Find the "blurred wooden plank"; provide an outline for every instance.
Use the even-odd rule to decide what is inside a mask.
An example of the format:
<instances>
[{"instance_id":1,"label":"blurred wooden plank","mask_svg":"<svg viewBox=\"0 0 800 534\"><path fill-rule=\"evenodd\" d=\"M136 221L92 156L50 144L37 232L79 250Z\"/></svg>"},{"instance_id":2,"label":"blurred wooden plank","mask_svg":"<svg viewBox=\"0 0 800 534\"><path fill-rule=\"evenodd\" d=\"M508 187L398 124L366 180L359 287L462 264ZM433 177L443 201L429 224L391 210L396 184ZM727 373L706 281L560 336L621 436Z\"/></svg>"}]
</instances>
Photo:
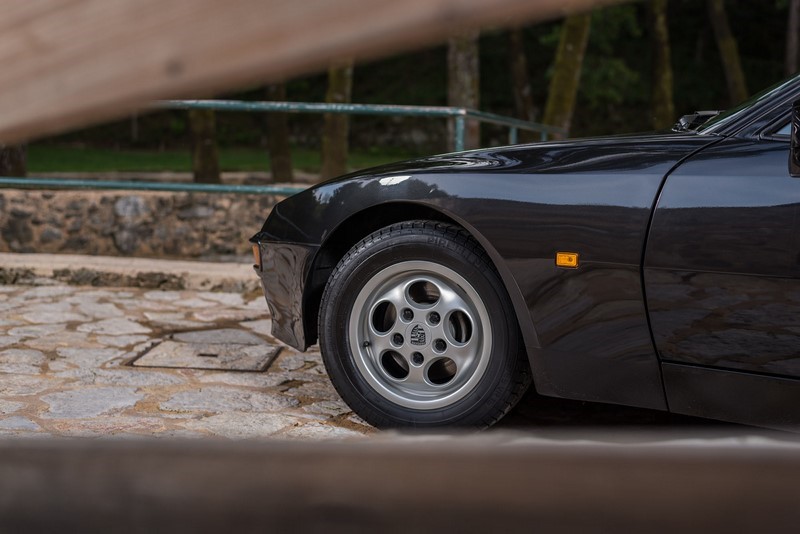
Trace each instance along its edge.
<instances>
[{"instance_id":1,"label":"blurred wooden plank","mask_svg":"<svg viewBox=\"0 0 800 534\"><path fill-rule=\"evenodd\" d=\"M226 442L200 441L8 440L0 443L0 532L238 532L549 532L635 532L658 533L693 532L796 532L800 516L796 495L800 466L797 442L754 445L728 439L727 445L713 445L696 435L695 445L607 444L589 441L599 437L586 430L566 443L526 443L524 436L457 437L370 443Z\"/></svg>"},{"instance_id":2,"label":"blurred wooden plank","mask_svg":"<svg viewBox=\"0 0 800 534\"><path fill-rule=\"evenodd\" d=\"M0 85L0 142L15 142L123 115L153 99L199 96L321 69L336 57L372 58L444 40L450 32L462 27L485 26L547 19L618 0L154 0L0 0L0 64L4 65Z\"/></svg>"}]
</instances>

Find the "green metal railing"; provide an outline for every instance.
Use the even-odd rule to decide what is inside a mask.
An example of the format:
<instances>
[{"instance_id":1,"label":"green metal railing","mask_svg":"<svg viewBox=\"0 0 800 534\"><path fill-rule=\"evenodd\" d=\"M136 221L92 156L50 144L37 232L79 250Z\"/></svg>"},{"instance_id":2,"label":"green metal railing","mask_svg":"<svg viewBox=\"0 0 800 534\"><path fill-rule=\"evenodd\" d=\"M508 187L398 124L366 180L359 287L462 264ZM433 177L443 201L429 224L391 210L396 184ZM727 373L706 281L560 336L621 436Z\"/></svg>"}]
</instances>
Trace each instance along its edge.
<instances>
[{"instance_id":1,"label":"green metal railing","mask_svg":"<svg viewBox=\"0 0 800 534\"><path fill-rule=\"evenodd\" d=\"M466 123L467 119L507 127L509 131L509 144L517 144L519 130L538 132L542 141L546 141L552 134L567 135L565 129L474 110L466 108L451 107L356 104L211 100L177 100L156 102L153 107L157 109L206 109L218 111L237 112L333 113L359 115L410 116L453 119L454 123L454 144L457 152L465 149ZM288 196L304 190L305 186L239 185L136 181L121 181L47 178L37 177L0 177L0 187L15 187L39 189L65 189L155 191L247 194L258 194Z\"/></svg>"},{"instance_id":2,"label":"green metal railing","mask_svg":"<svg viewBox=\"0 0 800 534\"><path fill-rule=\"evenodd\" d=\"M289 196L304 190L305 186L244 185L230 184L210 184L142 181L121 181L82 179L70 179L31 177L0 177L0 187L15 187L35 189L67 189L90 190L128 190L215 193L254 194Z\"/></svg>"},{"instance_id":3,"label":"green metal railing","mask_svg":"<svg viewBox=\"0 0 800 534\"><path fill-rule=\"evenodd\" d=\"M509 128L509 144L518 143L518 130L525 130L539 133L541 141L546 141L551 134L567 135L566 129L470 109L457 107L353 104L290 102L270 102L260 101L256 102L220 100L182 100L157 102L156 107L166 109L205 109L219 111L309 113L332 113L360 115L409 116L436 118L453 118L455 124L454 133L454 146L456 151L465 150L466 119L503 126Z\"/></svg>"}]
</instances>

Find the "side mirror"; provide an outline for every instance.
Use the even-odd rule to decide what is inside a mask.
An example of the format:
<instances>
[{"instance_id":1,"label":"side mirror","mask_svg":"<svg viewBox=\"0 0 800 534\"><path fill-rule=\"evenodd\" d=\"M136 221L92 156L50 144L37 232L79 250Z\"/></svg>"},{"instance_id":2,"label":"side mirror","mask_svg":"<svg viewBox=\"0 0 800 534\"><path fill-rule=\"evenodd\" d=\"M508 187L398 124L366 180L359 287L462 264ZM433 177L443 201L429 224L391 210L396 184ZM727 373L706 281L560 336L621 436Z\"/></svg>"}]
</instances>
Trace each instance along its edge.
<instances>
[{"instance_id":1,"label":"side mirror","mask_svg":"<svg viewBox=\"0 0 800 534\"><path fill-rule=\"evenodd\" d=\"M695 111L694 113L682 116L672 127L672 131L680 132L689 131L694 131L712 118L719 114L721 111Z\"/></svg>"},{"instance_id":2,"label":"side mirror","mask_svg":"<svg viewBox=\"0 0 800 534\"><path fill-rule=\"evenodd\" d=\"M791 117L791 132L790 136L791 142L789 161L789 171L791 176L796 177L800 177L800 100L793 102Z\"/></svg>"}]
</instances>

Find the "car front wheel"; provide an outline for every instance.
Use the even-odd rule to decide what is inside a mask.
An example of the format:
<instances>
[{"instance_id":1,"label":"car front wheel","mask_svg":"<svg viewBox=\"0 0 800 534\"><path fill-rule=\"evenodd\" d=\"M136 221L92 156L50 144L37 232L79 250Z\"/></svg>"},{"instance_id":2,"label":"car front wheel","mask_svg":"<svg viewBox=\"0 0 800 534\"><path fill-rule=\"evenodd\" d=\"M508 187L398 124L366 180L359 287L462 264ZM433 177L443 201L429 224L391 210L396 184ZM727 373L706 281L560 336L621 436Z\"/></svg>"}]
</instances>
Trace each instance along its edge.
<instances>
[{"instance_id":1,"label":"car front wheel","mask_svg":"<svg viewBox=\"0 0 800 534\"><path fill-rule=\"evenodd\" d=\"M357 414L377 427L489 426L505 414L520 398L529 384L528 366L513 309L496 271L477 242L458 227L429 221L413 221L382 228L355 245L337 265L324 290L320 314L320 344L326 368L337 391Z\"/></svg>"}]
</instances>

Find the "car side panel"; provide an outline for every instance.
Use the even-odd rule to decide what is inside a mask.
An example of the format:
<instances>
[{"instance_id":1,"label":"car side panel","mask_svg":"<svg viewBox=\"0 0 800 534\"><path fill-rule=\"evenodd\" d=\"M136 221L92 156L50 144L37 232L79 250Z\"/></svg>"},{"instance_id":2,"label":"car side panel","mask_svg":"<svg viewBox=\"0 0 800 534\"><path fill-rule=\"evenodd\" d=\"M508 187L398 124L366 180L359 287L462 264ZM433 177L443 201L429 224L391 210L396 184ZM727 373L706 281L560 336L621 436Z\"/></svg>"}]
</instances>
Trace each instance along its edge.
<instances>
[{"instance_id":1,"label":"car side panel","mask_svg":"<svg viewBox=\"0 0 800 534\"><path fill-rule=\"evenodd\" d=\"M664 379L669 389L669 407L671 412L702 417L788 430L797 432L800 427L800 412L796 408L800 402L800 380L789 378L761 375L737 371L701 367L672 363L663 363Z\"/></svg>"},{"instance_id":2,"label":"car side panel","mask_svg":"<svg viewBox=\"0 0 800 534\"><path fill-rule=\"evenodd\" d=\"M653 217L644 266L644 276L653 335L663 367L665 389L671 411L771 427L796 427L800 420L796 406L800 398L800 330L797 325L800 314L800 182L788 174L789 143L785 141L729 138L693 157L668 177Z\"/></svg>"},{"instance_id":3,"label":"car side panel","mask_svg":"<svg viewBox=\"0 0 800 534\"><path fill-rule=\"evenodd\" d=\"M644 275L654 337L660 356L664 361L800 378L800 336L797 319L800 314L800 181L788 175L788 142L728 139L689 160L667 179L654 216L647 248Z\"/></svg>"}]
</instances>

